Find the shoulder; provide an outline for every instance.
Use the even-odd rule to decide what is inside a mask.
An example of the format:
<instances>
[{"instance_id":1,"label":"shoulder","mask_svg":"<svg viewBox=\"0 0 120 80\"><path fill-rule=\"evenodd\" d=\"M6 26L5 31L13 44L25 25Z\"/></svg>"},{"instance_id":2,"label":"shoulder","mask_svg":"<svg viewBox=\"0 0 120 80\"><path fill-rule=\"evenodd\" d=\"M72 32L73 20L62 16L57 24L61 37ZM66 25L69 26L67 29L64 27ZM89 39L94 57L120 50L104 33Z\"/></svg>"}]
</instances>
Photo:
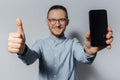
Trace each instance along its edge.
<instances>
[{"instance_id":1,"label":"shoulder","mask_svg":"<svg viewBox=\"0 0 120 80\"><path fill-rule=\"evenodd\" d=\"M71 45L72 46L78 44L80 44L80 41L76 38L66 38L66 40L64 41L67 45Z\"/></svg>"},{"instance_id":2,"label":"shoulder","mask_svg":"<svg viewBox=\"0 0 120 80\"><path fill-rule=\"evenodd\" d=\"M79 42L80 41L76 38L67 38L66 37L67 41L75 42Z\"/></svg>"},{"instance_id":3,"label":"shoulder","mask_svg":"<svg viewBox=\"0 0 120 80\"><path fill-rule=\"evenodd\" d=\"M72 44L72 46L76 48L76 46L82 46L82 45L79 39L75 38L70 39L69 40Z\"/></svg>"},{"instance_id":4,"label":"shoulder","mask_svg":"<svg viewBox=\"0 0 120 80\"><path fill-rule=\"evenodd\" d=\"M39 39L34 42L33 43L32 47L37 46L42 46L40 45L44 42L43 41L42 39Z\"/></svg>"}]
</instances>

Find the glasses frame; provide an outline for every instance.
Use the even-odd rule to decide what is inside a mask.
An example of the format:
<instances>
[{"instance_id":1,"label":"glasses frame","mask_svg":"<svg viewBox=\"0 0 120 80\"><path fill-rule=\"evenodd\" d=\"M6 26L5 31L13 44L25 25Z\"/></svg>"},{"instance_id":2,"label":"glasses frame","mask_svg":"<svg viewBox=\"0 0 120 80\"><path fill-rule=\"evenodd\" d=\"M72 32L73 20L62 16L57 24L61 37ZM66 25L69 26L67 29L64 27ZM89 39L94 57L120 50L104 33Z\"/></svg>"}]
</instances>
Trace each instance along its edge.
<instances>
[{"instance_id":1,"label":"glasses frame","mask_svg":"<svg viewBox=\"0 0 120 80\"><path fill-rule=\"evenodd\" d=\"M57 21L61 24L65 24L66 21L68 21L68 18L62 18L58 19L52 18L48 18L48 21L53 25L54 25L58 22Z\"/></svg>"}]
</instances>

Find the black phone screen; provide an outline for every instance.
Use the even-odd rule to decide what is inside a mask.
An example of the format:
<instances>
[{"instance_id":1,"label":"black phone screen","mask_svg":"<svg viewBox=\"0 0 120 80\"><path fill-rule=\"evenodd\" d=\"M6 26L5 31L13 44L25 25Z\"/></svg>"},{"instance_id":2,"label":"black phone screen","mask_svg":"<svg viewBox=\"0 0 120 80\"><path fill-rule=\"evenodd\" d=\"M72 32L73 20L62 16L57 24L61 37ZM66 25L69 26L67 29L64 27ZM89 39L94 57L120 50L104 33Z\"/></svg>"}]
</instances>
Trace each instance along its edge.
<instances>
[{"instance_id":1,"label":"black phone screen","mask_svg":"<svg viewBox=\"0 0 120 80\"><path fill-rule=\"evenodd\" d=\"M89 13L90 28L91 40L91 45L94 46L106 46L106 37L108 24L107 17L107 11L105 10L90 10Z\"/></svg>"}]
</instances>

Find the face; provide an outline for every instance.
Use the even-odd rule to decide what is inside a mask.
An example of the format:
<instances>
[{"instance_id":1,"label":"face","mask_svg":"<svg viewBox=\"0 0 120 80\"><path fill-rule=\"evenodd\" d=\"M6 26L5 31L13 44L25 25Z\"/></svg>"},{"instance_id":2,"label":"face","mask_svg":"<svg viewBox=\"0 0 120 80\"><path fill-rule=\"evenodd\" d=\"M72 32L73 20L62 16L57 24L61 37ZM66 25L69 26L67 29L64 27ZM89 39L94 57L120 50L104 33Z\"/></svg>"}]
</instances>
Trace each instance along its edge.
<instances>
[{"instance_id":1,"label":"face","mask_svg":"<svg viewBox=\"0 0 120 80\"><path fill-rule=\"evenodd\" d=\"M51 10L48 15L47 22L49 28L51 32L54 36L59 37L63 34L65 30L67 25L68 25L68 19L66 18L66 14L63 10L59 9L53 9L55 10Z\"/></svg>"}]
</instances>

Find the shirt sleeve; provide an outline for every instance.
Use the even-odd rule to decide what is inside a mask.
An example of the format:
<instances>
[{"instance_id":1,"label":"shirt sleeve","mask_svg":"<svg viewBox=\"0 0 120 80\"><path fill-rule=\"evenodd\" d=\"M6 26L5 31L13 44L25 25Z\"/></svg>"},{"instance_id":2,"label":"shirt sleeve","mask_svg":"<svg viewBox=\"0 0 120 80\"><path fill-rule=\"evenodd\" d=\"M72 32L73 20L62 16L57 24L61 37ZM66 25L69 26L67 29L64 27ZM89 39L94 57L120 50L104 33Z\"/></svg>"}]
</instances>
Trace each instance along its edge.
<instances>
[{"instance_id":1,"label":"shirt sleeve","mask_svg":"<svg viewBox=\"0 0 120 80\"><path fill-rule=\"evenodd\" d=\"M27 49L26 53L22 53L25 55L18 55L18 56L25 64L29 65L33 63L39 58L40 58L41 53L40 46L40 42L38 41L36 41L32 47L31 46L31 50L28 46L26 47Z\"/></svg>"},{"instance_id":2,"label":"shirt sleeve","mask_svg":"<svg viewBox=\"0 0 120 80\"><path fill-rule=\"evenodd\" d=\"M75 39L73 39L73 45L72 49L74 57L77 61L88 64L91 64L94 60L96 55L90 55L86 53L85 52L83 47L80 43L79 40Z\"/></svg>"}]
</instances>

